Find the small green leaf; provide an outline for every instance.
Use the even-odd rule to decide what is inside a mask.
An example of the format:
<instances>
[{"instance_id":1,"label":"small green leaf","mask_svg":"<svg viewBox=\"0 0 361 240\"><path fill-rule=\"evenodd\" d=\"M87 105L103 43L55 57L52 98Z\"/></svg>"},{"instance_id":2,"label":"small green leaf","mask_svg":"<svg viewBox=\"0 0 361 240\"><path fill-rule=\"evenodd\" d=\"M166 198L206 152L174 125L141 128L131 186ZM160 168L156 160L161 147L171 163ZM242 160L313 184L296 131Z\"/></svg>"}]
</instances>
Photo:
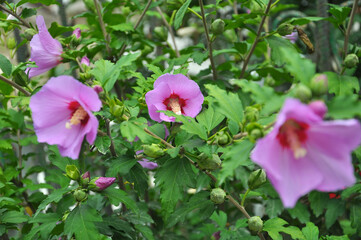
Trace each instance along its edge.
<instances>
[{"instance_id":1,"label":"small green leaf","mask_svg":"<svg viewBox=\"0 0 361 240\"><path fill-rule=\"evenodd\" d=\"M126 156L122 156L115 158L111 159L109 168L106 175L109 177L114 177L118 175L116 174L120 174L122 176L128 173L133 166L137 163L137 159Z\"/></svg>"},{"instance_id":2,"label":"small green leaf","mask_svg":"<svg viewBox=\"0 0 361 240\"><path fill-rule=\"evenodd\" d=\"M342 201L338 199L329 199L329 200L327 203L327 208L325 216L326 220L326 227L329 229L335 223L338 218L339 217L344 214L345 210L345 202Z\"/></svg>"},{"instance_id":3,"label":"small green leaf","mask_svg":"<svg viewBox=\"0 0 361 240\"><path fill-rule=\"evenodd\" d=\"M223 121L225 117L221 114L214 111L214 109L210 106L205 110L200 113L196 118L199 123L203 125L207 129L208 133L211 131Z\"/></svg>"},{"instance_id":4,"label":"small green leaf","mask_svg":"<svg viewBox=\"0 0 361 240\"><path fill-rule=\"evenodd\" d=\"M361 234L361 206L359 205L353 204L350 209L350 213L351 225L352 227L357 229L357 233L360 234Z\"/></svg>"},{"instance_id":5,"label":"small green leaf","mask_svg":"<svg viewBox=\"0 0 361 240\"><path fill-rule=\"evenodd\" d=\"M310 206L312 210L316 217L319 217L323 212L326 207L326 204L325 204L328 200L328 194L315 191L313 191L309 194L308 198L310 202Z\"/></svg>"},{"instance_id":6,"label":"small green leaf","mask_svg":"<svg viewBox=\"0 0 361 240\"><path fill-rule=\"evenodd\" d=\"M177 12L175 17L174 24L174 28L177 29L181 26L182 22L182 21L187 10L191 2L191 0L187 0L181 7Z\"/></svg>"},{"instance_id":7,"label":"small green leaf","mask_svg":"<svg viewBox=\"0 0 361 240\"><path fill-rule=\"evenodd\" d=\"M319 238L319 230L317 226L316 226L311 222L307 222L305 227L303 229L302 227L302 232L305 237L306 240L318 240Z\"/></svg>"},{"instance_id":8,"label":"small green leaf","mask_svg":"<svg viewBox=\"0 0 361 240\"><path fill-rule=\"evenodd\" d=\"M16 6L18 7L26 3L40 4L38 3L40 3L48 6L52 4L55 4L60 5L58 1L56 0L20 0L22 1L18 2Z\"/></svg>"},{"instance_id":9,"label":"small green leaf","mask_svg":"<svg viewBox=\"0 0 361 240\"><path fill-rule=\"evenodd\" d=\"M126 32L130 32L134 31L134 28L132 24L130 23L123 23L119 24L110 26L109 27L116 31Z\"/></svg>"},{"instance_id":10,"label":"small green leaf","mask_svg":"<svg viewBox=\"0 0 361 240\"><path fill-rule=\"evenodd\" d=\"M20 212L14 211L8 211L4 213L3 213L0 218L0 222L9 223L21 223L27 221L29 217Z\"/></svg>"},{"instance_id":11,"label":"small green leaf","mask_svg":"<svg viewBox=\"0 0 361 240\"><path fill-rule=\"evenodd\" d=\"M47 205L53 202L57 203L58 202L62 199L64 194L72 190L73 189L57 189L52 192L52 193L48 195L46 199L42 201L40 205L39 205L37 210L35 214L34 215L35 218L41 211L45 209Z\"/></svg>"},{"instance_id":12,"label":"small green leaf","mask_svg":"<svg viewBox=\"0 0 361 240\"><path fill-rule=\"evenodd\" d=\"M280 232L283 232L287 234L291 235L292 239L306 240L299 228L292 226L284 227L284 225L288 224L286 221L280 218L274 218L266 221L264 224L263 230L268 232L269 235L272 239L277 240L282 240L283 238L280 234Z\"/></svg>"},{"instance_id":13,"label":"small green leaf","mask_svg":"<svg viewBox=\"0 0 361 240\"><path fill-rule=\"evenodd\" d=\"M102 193L108 197L111 203L112 204L117 206L120 202L125 204L126 207L130 209L135 213L139 213L139 209L134 200L130 198L126 192L120 189L117 189L113 187L114 188L108 188L102 191Z\"/></svg>"},{"instance_id":14,"label":"small green leaf","mask_svg":"<svg viewBox=\"0 0 361 240\"><path fill-rule=\"evenodd\" d=\"M21 12L21 16L24 20L25 19L37 14L37 10L34 8L26 8Z\"/></svg>"},{"instance_id":15,"label":"small green leaf","mask_svg":"<svg viewBox=\"0 0 361 240\"><path fill-rule=\"evenodd\" d=\"M359 83L357 77L350 76L344 75L338 75L337 73L331 72L324 72L327 76L329 85L329 93L333 93L337 96L344 95L351 95L355 93L358 93L360 89Z\"/></svg>"},{"instance_id":16,"label":"small green leaf","mask_svg":"<svg viewBox=\"0 0 361 240\"><path fill-rule=\"evenodd\" d=\"M305 223L310 221L310 213L308 211L307 207L305 205L298 202L294 208L290 209L288 209L288 211L293 219L298 219L301 223Z\"/></svg>"},{"instance_id":17,"label":"small green leaf","mask_svg":"<svg viewBox=\"0 0 361 240\"><path fill-rule=\"evenodd\" d=\"M266 203L266 208L265 210L267 214L270 218L274 218L278 216L282 213L283 209L284 209L283 206L282 202L278 199L268 199Z\"/></svg>"},{"instance_id":18,"label":"small green leaf","mask_svg":"<svg viewBox=\"0 0 361 240\"><path fill-rule=\"evenodd\" d=\"M0 67L4 74L8 77L11 75L12 69L12 65L11 63L4 55L0 54Z\"/></svg>"},{"instance_id":19,"label":"small green leaf","mask_svg":"<svg viewBox=\"0 0 361 240\"><path fill-rule=\"evenodd\" d=\"M96 139L94 144L97 148L100 153L104 154L108 151L110 146L111 146L111 139L107 136L98 136Z\"/></svg>"}]
</instances>

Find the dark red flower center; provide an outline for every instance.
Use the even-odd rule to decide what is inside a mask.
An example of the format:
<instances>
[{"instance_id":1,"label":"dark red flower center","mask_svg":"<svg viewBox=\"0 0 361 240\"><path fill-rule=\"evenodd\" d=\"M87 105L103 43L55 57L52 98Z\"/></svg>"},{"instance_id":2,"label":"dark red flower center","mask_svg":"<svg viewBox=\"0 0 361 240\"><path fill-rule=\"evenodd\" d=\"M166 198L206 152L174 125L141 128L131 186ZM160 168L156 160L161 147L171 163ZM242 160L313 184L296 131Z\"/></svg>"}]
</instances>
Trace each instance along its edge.
<instances>
[{"instance_id":1,"label":"dark red flower center","mask_svg":"<svg viewBox=\"0 0 361 240\"><path fill-rule=\"evenodd\" d=\"M69 121L66 124L66 128L70 129L72 125L76 125L81 124L82 126L86 125L89 119L89 115L88 114L80 104L76 101L69 102L68 109L72 111Z\"/></svg>"},{"instance_id":2,"label":"dark red flower center","mask_svg":"<svg viewBox=\"0 0 361 240\"><path fill-rule=\"evenodd\" d=\"M179 97L179 95L173 93L173 94L170 95L168 99L167 97L163 102L163 103L167 108L167 110L172 111L177 114L180 115L183 113L184 113L183 108L184 107L186 106L186 100Z\"/></svg>"},{"instance_id":3,"label":"dark red flower center","mask_svg":"<svg viewBox=\"0 0 361 240\"><path fill-rule=\"evenodd\" d=\"M307 153L305 148L302 146L305 142L307 139L307 131L309 127L309 125L303 122L300 122L296 120L292 119L289 119L285 121L285 122L279 129L279 131L277 135L277 137L282 147L291 149L293 152L296 159L299 158L304 157Z\"/></svg>"}]
</instances>

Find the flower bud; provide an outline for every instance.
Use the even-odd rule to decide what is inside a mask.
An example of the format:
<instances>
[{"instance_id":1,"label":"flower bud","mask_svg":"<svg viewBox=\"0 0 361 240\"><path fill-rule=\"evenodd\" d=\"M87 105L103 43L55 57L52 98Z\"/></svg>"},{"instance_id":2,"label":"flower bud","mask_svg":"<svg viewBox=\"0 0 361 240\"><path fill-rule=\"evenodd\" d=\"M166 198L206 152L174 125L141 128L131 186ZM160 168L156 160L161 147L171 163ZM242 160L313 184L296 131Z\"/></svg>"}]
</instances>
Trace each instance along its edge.
<instances>
[{"instance_id":1,"label":"flower bud","mask_svg":"<svg viewBox=\"0 0 361 240\"><path fill-rule=\"evenodd\" d=\"M162 148L157 144L152 143L151 145L142 145L144 152L144 154L148 156L149 157L156 158L160 157L164 155L164 152Z\"/></svg>"},{"instance_id":2,"label":"flower bud","mask_svg":"<svg viewBox=\"0 0 361 240\"><path fill-rule=\"evenodd\" d=\"M168 31L166 27L162 26L158 26L154 28L154 33L156 38L161 41L167 41L168 37Z\"/></svg>"},{"instance_id":3,"label":"flower bud","mask_svg":"<svg viewBox=\"0 0 361 240\"><path fill-rule=\"evenodd\" d=\"M323 74L317 74L311 79L310 86L310 87L313 93L317 95L319 95L326 94L328 91L328 80L327 75Z\"/></svg>"},{"instance_id":4,"label":"flower bud","mask_svg":"<svg viewBox=\"0 0 361 240\"><path fill-rule=\"evenodd\" d=\"M88 58L85 56L83 57L82 58L80 64L81 62L81 64L86 66L90 66L90 62Z\"/></svg>"},{"instance_id":5,"label":"flower bud","mask_svg":"<svg viewBox=\"0 0 361 240\"><path fill-rule=\"evenodd\" d=\"M248 219L248 228L253 232L257 232L257 233L261 231L262 231L263 227L263 223L262 219L258 216L254 216Z\"/></svg>"},{"instance_id":6,"label":"flower bud","mask_svg":"<svg viewBox=\"0 0 361 240\"><path fill-rule=\"evenodd\" d=\"M80 177L80 173L79 171L75 165L67 165L66 168L66 176L73 180L77 181L77 179L78 181Z\"/></svg>"},{"instance_id":7,"label":"flower bud","mask_svg":"<svg viewBox=\"0 0 361 240\"><path fill-rule=\"evenodd\" d=\"M221 236L220 235L220 231L216 231L218 232L213 233L211 237L211 240L219 240Z\"/></svg>"},{"instance_id":8,"label":"flower bud","mask_svg":"<svg viewBox=\"0 0 361 240\"><path fill-rule=\"evenodd\" d=\"M216 188L212 189L210 196L211 201L215 203L216 204L220 204L224 202L226 195L225 191L223 189L219 188Z\"/></svg>"},{"instance_id":9,"label":"flower bud","mask_svg":"<svg viewBox=\"0 0 361 240\"><path fill-rule=\"evenodd\" d=\"M266 174L264 170L263 169L259 169L254 171L250 174L248 181L248 185L251 190L255 189L259 187L265 183L266 183Z\"/></svg>"},{"instance_id":10,"label":"flower bud","mask_svg":"<svg viewBox=\"0 0 361 240\"><path fill-rule=\"evenodd\" d=\"M210 157L203 153L201 153L197 161L199 167L204 170L215 170L221 167L221 161L218 155L216 154L212 154L212 157Z\"/></svg>"},{"instance_id":11,"label":"flower bud","mask_svg":"<svg viewBox=\"0 0 361 240\"><path fill-rule=\"evenodd\" d=\"M327 112L327 107L323 101L317 100L318 101L314 101L308 104L309 107L311 108L313 112L322 118L324 118L324 117Z\"/></svg>"},{"instance_id":12,"label":"flower bud","mask_svg":"<svg viewBox=\"0 0 361 240\"><path fill-rule=\"evenodd\" d=\"M17 45L16 42L15 38L11 37L10 37L7 39L7 43L6 41L8 49L14 49L16 46Z\"/></svg>"},{"instance_id":13,"label":"flower bud","mask_svg":"<svg viewBox=\"0 0 361 240\"><path fill-rule=\"evenodd\" d=\"M284 36L292 34L293 30L294 30L294 26L292 24L288 23L282 23L282 24L278 26L277 31L281 36Z\"/></svg>"},{"instance_id":14,"label":"flower bud","mask_svg":"<svg viewBox=\"0 0 361 240\"><path fill-rule=\"evenodd\" d=\"M258 121L259 117L259 110L256 108L252 106L247 106L245 110L245 116L246 122L254 122Z\"/></svg>"},{"instance_id":15,"label":"flower bud","mask_svg":"<svg viewBox=\"0 0 361 240\"><path fill-rule=\"evenodd\" d=\"M348 54L345 59L344 62L344 66L347 68L352 68L356 67L359 63L359 60L356 54Z\"/></svg>"},{"instance_id":16,"label":"flower bud","mask_svg":"<svg viewBox=\"0 0 361 240\"><path fill-rule=\"evenodd\" d=\"M305 102L311 98L312 97L312 93L310 89L306 86L302 84L298 84L295 88L294 93L296 98L298 98L302 101Z\"/></svg>"},{"instance_id":17,"label":"flower bud","mask_svg":"<svg viewBox=\"0 0 361 240\"><path fill-rule=\"evenodd\" d=\"M76 39L79 39L81 36L81 32L80 28L76 28L73 32L73 34L72 32L73 36L75 36Z\"/></svg>"},{"instance_id":18,"label":"flower bud","mask_svg":"<svg viewBox=\"0 0 361 240\"><path fill-rule=\"evenodd\" d=\"M90 179L90 174L88 170L87 172L86 172L82 175L80 180L81 180L82 185L85 185L89 183Z\"/></svg>"},{"instance_id":19,"label":"flower bud","mask_svg":"<svg viewBox=\"0 0 361 240\"><path fill-rule=\"evenodd\" d=\"M223 35L224 35L226 39L230 42L234 42L238 41L238 38L236 34L234 29L227 29L229 30L224 31Z\"/></svg>"},{"instance_id":20,"label":"flower bud","mask_svg":"<svg viewBox=\"0 0 361 240\"><path fill-rule=\"evenodd\" d=\"M87 193L85 191L81 190L75 190L73 194L73 195L76 200L76 201L81 202L87 199Z\"/></svg>"},{"instance_id":21,"label":"flower bud","mask_svg":"<svg viewBox=\"0 0 361 240\"><path fill-rule=\"evenodd\" d=\"M229 144L232 140L232 139L229 135L229 134L223 131L219 131L221 132L218 132L215 138L215 142L219 144L217 145L223 146Z\"/></svg>"},{"instance_id":22,"label":"flower bud","mask_svg":"<svg viewBox=\"0 0 361 240\"><path fill-rule=\"evenodd\" d=\"M263 127L259 124L255 122L251 122L246 126L246 130L248 134L249 138L251 142L256 142L256 140L264 136L263 129Z\"/></svg>"},{"instance_id":23,"label":"flower bud","mask_svg":"<svg viewBox=\"0 0 361 240\"><path fill-rule=\"evenodd\" d=\"M122 10L122 14L126 17L130 14L131 10L129 7L123 7Z\"/></svg>"},{"instance_id":24,"label":"flower bud","mask_svg":"<svg viewBox=\"0 0 361 240\"><path fill-rule=\"evenodd\" d=\"M93 179L89 182L89 189L92 190L96 191L100 191L104 190L110 186L115 182L116 178L110 177L97 177Z\"/></svg>"},{"instance_id":25,"label":"flower bud","mask_svg":"<svg viewBox=\"0 0 361 240\"><path fill-rule=\"evenodd\" d=\"M37 34L36 30L32 28L28 28L30 29L26 29L24 32L24 38L28 40L29 41L32 39L35 34Z\"/></svg>"},{"instance_id":26,"label":"flower bud","mask_svg":"<svg viewBox=\"0 0 361 240\"><path fill-rule=\"evenodd\" d=\"M223 33L224 32L225 22L221 19L216 19L211 25L211 32L215 35L219 35Z\"/></svg>"},{"instance_id":27,"label":"flower bud","mask_svg":"<svg viewBox=\"0 0 361 240\"><path fill-rule=\"evenodd\" d=\"M92 76L89 72L84 72L86 73L81 73L79 74L80 78L80 79L85 81L90 79Z\"/></svg>"},{"instance_id":28,"label":"flower bud","mask_svg":"<svg viewBox=\"0 0 361 240\"><path fill-rule=\"evenodd\" d=\"M98 93L96 94L99 94L104 91L102 87L98 85L96 85L92 88Z\"/></svg>"}]
</instances>

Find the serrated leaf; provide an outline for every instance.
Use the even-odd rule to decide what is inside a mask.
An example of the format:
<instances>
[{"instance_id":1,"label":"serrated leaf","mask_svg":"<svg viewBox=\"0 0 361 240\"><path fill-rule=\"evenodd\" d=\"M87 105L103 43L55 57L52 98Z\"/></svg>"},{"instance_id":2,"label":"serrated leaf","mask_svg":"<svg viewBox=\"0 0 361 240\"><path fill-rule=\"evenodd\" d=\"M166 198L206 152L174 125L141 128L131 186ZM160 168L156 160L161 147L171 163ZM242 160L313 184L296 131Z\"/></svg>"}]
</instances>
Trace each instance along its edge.
<instances>
[{"instance_id":1,"label":"serrated leaf","mask_svg":"<svg viewBox=\"0 0 361 240\"><path fill-rule=\"evenodd\" d=\"M248 165L252 162L246 160L249 160L249 154L253 147L253 143L249 142L251 141L246 140L239 143L234 144L228 147L222 157L224 159L222 162L222 168L218 175L218 179L220 184L224 182L225 179L230 177L234 175L234 170L238 167L242 165Z\"/></svg>"},{"instance_id":2,"label":"serrated leaf","mask_svg":"<svg viewBox=\"0 0 361 240\"><path fill-rule=\"evenodd\" d=\"M242 103L237 94L233 93L228 93L224 90L214 85L206 84L205 86L208 90L210 96L214 97L215 101L212 101L212 107L213 105L215 111L225 115L226 117L235 122L238 123L242 122L243 118L243 107Z\"/></svg>"},{"instance_id":3,"label":"serrated leaf","mask_svg":"<svg viewBox=\"0 0 361 240\"><path fill-rule=\"evenodd\" d=\"M152 138L143 130L148 127L147 123L148 123L147 119L140 117L142 118L132 118L127 121L123 121L120 125L120 129L122 136L126 138L129 142L133 142L136 137L140 137L138 138L143 142L151 141Z\"/></svg>"},{"instance_id":4,"label":"serrated leaf","mask_svg":"<svg viewBox=\"0 0 361 240\"><path fill-rule=\"evenodd\" d=\"M172 214L167 222L167 227L171 227L175 225L175 224L179 222L183 222L188 214L192 212L192 213L198 215L196 216L202 220L208 219L213 212L214 210L214 205L209 199L209 192L205 191L201 191L190 198L189 202L188 202L183 206L178 209L173 213Z\"/></svg>"},{"instance_id":5,"label":"serrated leaf","mask_svg":"<svg viewBox=\"0 0 361 240\"><path fill-rule=\"evenodd\" d=\"M283 238L280 233L281 232L291 235L292 239L295 239L306 240L303 235L299 228L292 226L284 227L284 225L288 224L286 221L280 218L275 218L267 220L264 224L263 231L267 231L270 237L275 240L282 240Z\"/></svg>"},{"instance_id":6,"label":"serrated leaf","mask_svg":"<svg viewBox=\"0 0 361 240\"><path fill-rule=\"evenodd\" d=\"M63 189L58 189L54 190L51 194L48 195L46 199L44 199L38 207L37 211L35 212L34 217L36 217L41 211L45 209L47 205L53 202L57 203L58 202L62 199L64 194L67 192L73 190L71 189L67 189L61 188Z\"/></svg>"},{"instance_id":7,"label":"serrated leaf","mask_svg":"<svg viewBox=\"0 0 361 240\"><path fill-rule=\"evenodd\" d=\"M342 191L341 196L341 197L343 200L349 197L353 194L361 193L361 183L358 183Z\"/></svg>"},{"instance_id":8,"label":"serrated leaf","mask_svg":"<svg viewBox=\"0 0 361 240\"><path fill-rule=\"evenodd\" d=\"M4 55L0 54L0 67L4 74L9 77L11 75L12 69L12 65L11 63Z\"/></svg>"},{"instance_id":9,"label":"serrated leaf","mask_svg":"<svg viewBox=\"0 0 361 240\"><path fill-rule=\"evenodd\" d=\"M266 208L265 210L267 214L270 218L274 218L278 216L282 213L283 209L284 209L283 206L282 202L278 199L268 199L266 203Z\"/></svg>"},{"instance_id":10,"label":"serrated leaf","mask_svg":"<svg viewBox=\"0 0 361 240\"><path fill-rule=\"evenodd\" d=\"M360 116L361 114L361 101L358 101L358 95L354 94L355 95L347 95L337 96L332 99L332 100L327 102L328 111L327 116L337 119L347 118L351 118L355 116Z\"/></svg>"},{"instance_id":11,"label":"serrated leaf","mask_svg":"<svg viewBox=\"0 0 361 240\"><path fill-rule=\"evenodd\" d=\"M338 75L337 73L331 72L325 72L326 76L327 74L329 89L329 93L333 93L337 96L346 95L351 95L355 93L358 93L360 89L359 83L357 77L350 76L344 75Z\"/></svg>"},{"instance_id":12,"label":"serrated leaf","mask_svg":"<svg viewBox=\"0 0 361 240\"><path fill-rule=\"evenodd\" d=\"M12 149L11 140L7 139L0 139L0 149Z\"/></svg>"},{"instance_id":13,"label":"serrated leaf","mask_svg":"<svg viewBox=\"0 0 361 240\"><path fill-rule=\"evenodd\" d=\"M302 232L305 237L306 240L318 240L319 238L319 230L317 226L316 226L311 222L307 222L305 227L303 229L302 227Z\"/></svg>"},{"instance_id":14,"label":"serrated leaf","mask_svg":"<svg viewBox=\"0 0 361 240\"><path fill-rule=\"evenodd\" d=\"M64 233L68 234L68 236L75 235L76 239L96 240L100 239L100 235L94 223L94 222L98 222L102 221L101 216L97 213L95 209L87 205L81 204L70 212L70 213L66 219L64 227Z\"/></svg>"},{"instance_id":15,"label":"serrated leaf","mask_svg":"<svg viewBox=\"0 0 361 240\"><path fill-rule=\"evenodd\" d=\"M327 208L325 216L326 220L326 226L328 229L335 223L339 216L343 215L345 211L345 203L341 201L338 199L330 199L327 203Z\"/></svg>"},{"instance_id":16,"label":"serrated leaf","mask_svg":"<svg viewBox=\"0 0 361 240\"><path fill-rule=\"evenodd\" d=\"M227 221L227 214L225 212L221 211L217 212L219 213L215 212L214 212L210 218L211 220L215 221L218 225L219 227L224 228L226 227Z\"/></svg>"},{"instance_id":17,"label":"serrated leaf","mask_svg":"<svg viewBox=\"0 0 361 240\"><path fill-rule=\"evenodd\" d=\"M193 182L195 175L188 160L183 158L175 158L173 159L168 159L157 171L155 175L155 181L157 185L161 188L160 198L161 198L162 209L166 220L169 216L171 212L172 213L177 202L181 199L183 195L182 191L185 186L191 186Z\"/></svg>"},{"instance_id":18,"label":"serrated leaf","mask_svg":"<svg viewBox=\"0 0 361 240\"><path fill-rule=\"evenodd\" d=\"M144 239L153 240L155 239L153 235L153 233L150 227L145 226L143 225L137 224L136 226L135 224L135 229L136 229L146 238Z\"/></svg>"},{"instance_id":19,"label":"serrated leaf","mask_svg":"<svg viewBox=\"0 0 361 240\"><path fill-rule=\"evenodd\" d=\"M175 17L174 24L174 28L177 29L181 26L182 22L182 21L187 10L191 2L191 0L187 0L181 7L177 12Z\"/></svg>"},{"instance_id":20,"label":"serrated leaf","mask_svg":"<svg viewBox=\"0 0 361 240\"><path fill-rule=\"evenodd\" d=\"M117 189L113 187L114 188L108 188L102 191L102 193L108 197L111 203L112 204L117 206L120 202L124 204L127 208L132 210L135 213L139 213L139 209L134 200L130 198L126 192L120 189Z\"/></svg>"},{"instance_id":21,"label":"serrated leaf","mask_svg":"<svg viewBox=\"0 0 361 240\"><path fill-rule=\"evenodd\" d=\"M298 202L294 208L290 209L288 209L288 211L293 219L298 219L301 223L305 223L310 221L310 213L308 211L307 207L305 205Z\"/></svg>"},{"instance_id":22,"label":"serrated leaf","mask_svg":"<svg viewBox=\"0 0 361 240\"><path fill-rule=\"evenodd\" d=\"M361 206L359 205L352 205L350 209L350 215L351 225L352 227L357 229L357 233L360 234L361 234Z\"/></svg>"},{"instance_id":23,"label":"serrated leaf","mask_svg":"<svg viewBox=\"0 0 361 240\"><path fill-rule=\"evenodd\" d=\"M271 49L271 58L274 63L279 66L280 66L286 63L286 59L283 58L283 53L281 49L283 48L288 50L289 51L297 52L295 46L288 40L281 37L278 37L273 35L273 36L268 37L265 39L269 45L269 46Z\"/></svg>"},{"instance_id":24,"label":"serrated leaf","mask_svg":"<svg viewBox=\"0 0 361 240\"><path fill-rule=\"evenodd\" d=\"M111 146L111 139L107 136L98 136L95 141L94 144L97 148L100 153L104 154L108 151L110 146Z\"/></svg>"},{"instance_id":25,"label":"serrated leaf","mask_svg":"<svg viewBox=\"0 0 361 240\"><path fill-rule=\"evenodd\" d=\"M3 213L0 218L0 221L6 223L21 223L27 221L29 217L20 212L14 211L8 211L4 213Z\"/></svg>"},{"instance_id":26,"label":"serrated leaf","mask_svg":"<svg viewBox=\"0 0 361 240\"><path fill-rule=\"evenodd\" d=\"M323 212L326 207L326 204L325 204L328 200L328 194L314 191L309 194L308 198L310 202L310 206L312 210L316 217L319 217Z\"/></svg>"},{"instance_id":27,"label":"serrated leaf","mask_svg":"<svg viewBox=\"0 0 361 240\"><path fill-rule=\"evenodd\" d=\"M116 177L118 173L119 174L122 176L128 173L133 166L137 163L137 160L128 156L119 156L121 157L112 158L110 161L110 166L107 172L106 176L109 177Z\"/></svg>"},{"instance_id":28,"label":"serrated leaf","mask_svg":"<svg viewBox=\"0 0 361 240\"><path fill-rule=\"evenodd\" d=\"M201 124L207 129L208 133L214 129L217 126L224 120L225 116L221 114L214 111L214 110L211 106L207 109L203 111L196 117L197 121Z\"/></svg>"}]
</instances>

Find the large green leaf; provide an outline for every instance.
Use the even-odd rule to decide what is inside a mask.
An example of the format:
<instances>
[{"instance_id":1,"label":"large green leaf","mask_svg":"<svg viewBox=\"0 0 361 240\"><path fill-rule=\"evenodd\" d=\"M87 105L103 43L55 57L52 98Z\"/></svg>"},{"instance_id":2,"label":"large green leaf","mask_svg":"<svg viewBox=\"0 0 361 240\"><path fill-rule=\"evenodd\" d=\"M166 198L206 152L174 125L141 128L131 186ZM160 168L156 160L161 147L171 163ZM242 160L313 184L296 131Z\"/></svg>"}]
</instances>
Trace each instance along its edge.
<instances>
[{"instance_id":1,"label":"large green leaf","mask_svg":"<svg viewBox=\"0 0 361 240\"><path fill-rule=\"evenodd\" d=\"M305 227L303 229L302 227L302 232L305 237L306 240L318 240L319 238L319 230L317 226L316 226L311 222L307 222Z\"/></svg>"},{"instance_id":2,"label":"large green leaf","mask_svg":"<svg viewBox=\"0 0 361 240\"><path fill-rule=\"evenodd\" d=\"M112 158L110 161L110 166L108 170L107 171L107 177L116 177L119 173L121 176L127 174L133 166L137 163L137 159L127 156L118 156L120 157Z\"/></svg>"},{"instance_id":3,"label":"large green leaf","mask_svg":"<svg viewBox=\"0 0 361 240\"><path fill-rule=\"evenodd\" d=\"M70 213L66 219L64 227L64 233L68 234L68 236L75 235L76 239L99 240L101 236L98 231L98 230L93 222L98 222L102 221L102 219L95 209L87 205L82 204L77 207Z\"/></svg>"},{"instance_id":4,"label":"large green leaf","mask_svg":"<svg viewBox=\"0 0 361 240\"><path fill-rule=\"evenodd\" d=\"M351 225L352 227L357 229L357 233L358 233L360 237L361 231L361 206L356 204L353 204L350 209L350 213Z\"/></svg>"},{"instance_id":5,"label":"large green leaf","mask_svg":"<svg viewBox=\"0 0 361 240\"><path fill-rule=\"evenodd\" d=\"M119 203L124 203L127 208L132 210L135 213L139 213L139 209L134 200L130 198L126 192L120 189L117 189L113 187L110 187L101 192L108 197L112 205L119 205Z\"/></svg>"},{"instance_id":6,"label":"large green leaf","mask_svg":"<svg viewBox=\"0 0 361 240\"><path fill-rule=\"evenodd\" d=\"M10 76L12 71L12 65L11 63L4 55L0 54L0 68L6 76Z\"/></svg>"},{"instance_id":7,"label":"large green leaf","mask_svg":"<svg viewBox=\"0 0 361 240\"><path fill-rule=\"evenodd\" d=\"M280 218L274 218L266 221L264 224L263 230L266 231L273 240L282 240L283 238L280 232L283 232L287 234L291 235L292 239L295 239L306 240L299 228L292 226L285 227L284 225L288 224L286 221Z\"/></svg>"},{"instance_id":8,"label":"large green leaf","mask_svg":"<svg viewBox=\"0 0 361 240\"><path fill-rule=\"evenodd\" d=\"M268 43L271 49L271 58L274 63L279 66L280 66L286 63L286 59L283 58L283 54L281 50L283 48L288 50L289 51L297 52L295 46L287 39L286 39L272 35L272 36L266 38L266 40Z\"/></svg>"},{"instance_id":9,"label":"large green leaf","mask_svg":"<svg viewBox=\"0 0 361 240\"><path fill-rule=\"evenodd\" d=\"M327 116L337 119L347 118L351 118L355 116L361 116L361 101L358 101L358 95L354 94L355 95L347 95L337 96L332 99L332 100L327 102L328 111Z\"/></svg>"},{"instance_id":10,"label":"large green leaf","mask_svg":"<svg viewBox=\"0 0 361 240\"><path fill-rule=\"evenodd\" d=\"M14 211L8 211L4 213L3 213L0 218L0 221L6 223L21 223L27 221L29 217L25 215L23 214L25 213Z\"/></svg>"},{"instance_id":11,"label":"large green leaf","mask_svg":"<svg viewBox=\"0 0 361 240\"><path fill-rule=\"evenodd\" d=\"M187 10L189 5L190 5L191 1L192 0L187 0L181 7L177 12L175 17L174 24L174 28L177 29L181 26L182 22L182 21Z\"/></svg>"},{"instance_id":12,"label":"large green leaf","mask_svg":"<svg viewBox=\"0 0 361 240\"><path fill-rule=\"evenodd\" d=\"M210 105L209 108L201 112L196 118L200 124L201 124L207 129L208 133L211 131L222 122L225 117L221 114L215 111L214 110Z\"/></svg>"},{"instance_id":13,"label":"large green leaf","mask_svg":"<svg viewBox=\"0 0 361 240\"><path fill-rule=\"evenodd\" d=\"M359 92L360 88L358 80L356 77L344 75L338 75L337 73L331 72L324 72L327 76L329 85L329 93L333 93L337 96L344 95L351 95Z\"/></svg>"},{"instance_id":14,"label":"large green leaf","mask_svg":"<svg viewBox=\"0 0 361 240\"><path fill-rule=\"evenodd\" d=\"M183 158L175 158L173 159L169 159L160 167L156 173L155 177L155 181L158 186L160 186L161 190L160 196L162 205L162 209L164 214L166 220L172 211L173 212L175 206L177 202L181 199L184 194L182 191L185 186L192 186L195 175L188 160Z\"/></svg>"},{"instance_id":15,"label":"large green leaf","mask_svg":"<svg viewBox=\"0 0 361 240\"><path fill-rule=\"evenodd\" d=\"M43 210L44 210L47 205L53 202L57 203L58 202L62 199L64 194L72 190L73 189L60 188L62 189L57 189L52 192L52 193L48 195L46 199L44 199L38 207L38 208L34 216L35 217Z\"/></svg>"}]
</instances>

